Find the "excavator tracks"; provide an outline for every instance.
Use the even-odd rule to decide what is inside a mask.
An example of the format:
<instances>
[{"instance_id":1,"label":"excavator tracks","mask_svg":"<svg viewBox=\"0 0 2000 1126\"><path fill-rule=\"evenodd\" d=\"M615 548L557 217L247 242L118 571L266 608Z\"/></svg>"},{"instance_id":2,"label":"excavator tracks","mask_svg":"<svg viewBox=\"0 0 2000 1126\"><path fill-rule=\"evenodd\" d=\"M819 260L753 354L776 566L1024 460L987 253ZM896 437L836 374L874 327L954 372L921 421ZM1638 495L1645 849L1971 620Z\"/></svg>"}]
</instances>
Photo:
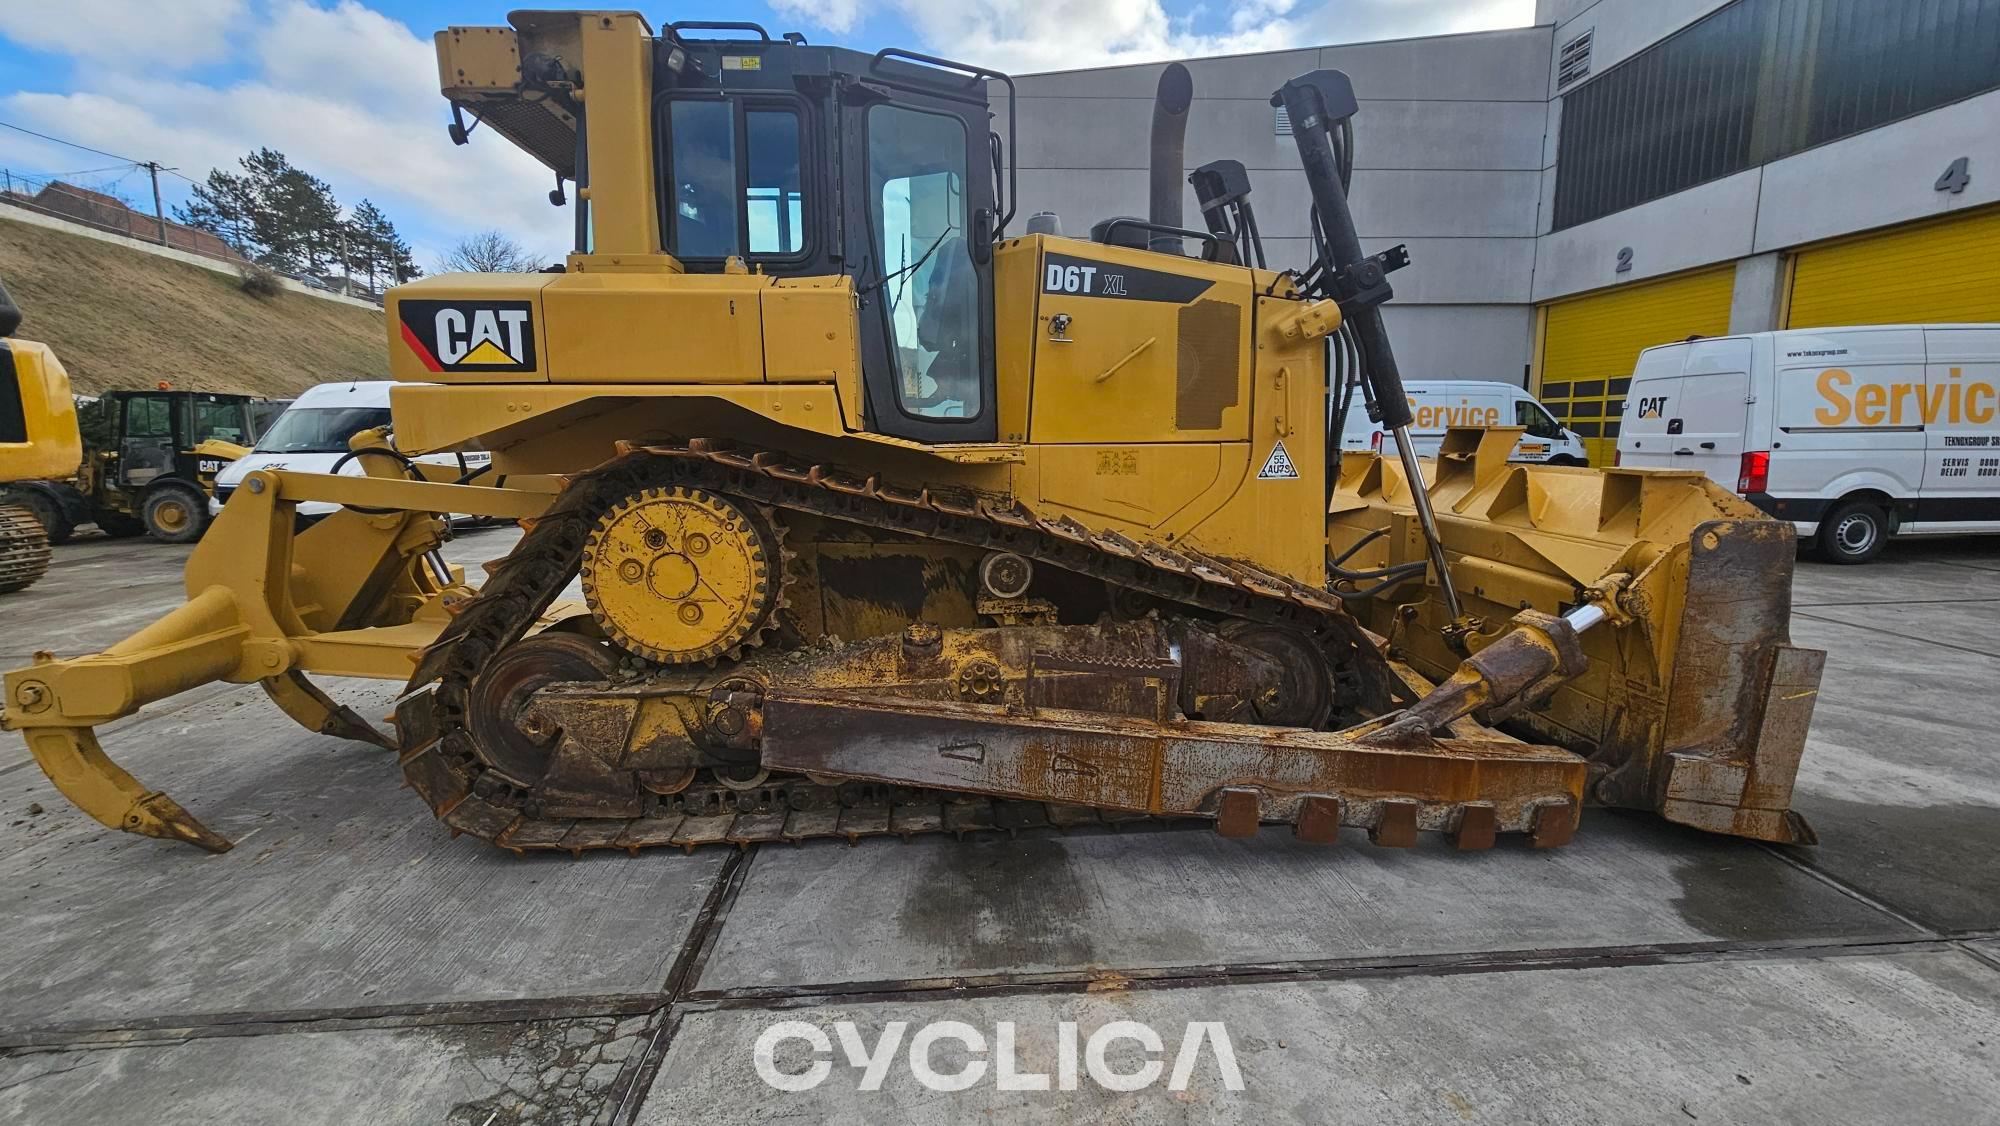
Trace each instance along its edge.
<instances>
[{"instance_id":1,"label":"excavator tracks","mask_svg":"<svg viewBox=\"0 0 2000 1126\"><path fill-rule=\"evenodd\" d=\"M49 538L37 517L28 508L18 505L0 504L0 593L16 591L31 585L46 573L52 558Z\"/></svg>"},{"instance_id":2,"label":"excavator tracks","mask_svg":"<svg viewBox=\"0 0 2000 1126\"><path fill-rule=\"evenodd\" d=\"M595 470L571 478L547 513L528 523L528 532L424 654L395 710L400 762L408 782L448 826L516 852L678 846L877 836L1134 822L1146 816L1086 807L988 799L959 793L855 782L820 782L796 776L729 779L704 768L681 792L654 798L644 817L541 817L534 795L489 766L476 747L468 712L474 681L491 658L523 637L578 570L591 528L602 511L638 489L677 485L704 488L779 510L809 513L868 527L1012 553L1227 617L1284 625L1312 636L1344 680L1368 679L1384 697L1407 698L1364 632L1345 615L1336 597L1272 574L1204 556L1141 545L1067 521L1051 523L984 497L905 489L824 466L799 466L778 454L699 441L628 449Z\"/></svg>"}]
</instances>

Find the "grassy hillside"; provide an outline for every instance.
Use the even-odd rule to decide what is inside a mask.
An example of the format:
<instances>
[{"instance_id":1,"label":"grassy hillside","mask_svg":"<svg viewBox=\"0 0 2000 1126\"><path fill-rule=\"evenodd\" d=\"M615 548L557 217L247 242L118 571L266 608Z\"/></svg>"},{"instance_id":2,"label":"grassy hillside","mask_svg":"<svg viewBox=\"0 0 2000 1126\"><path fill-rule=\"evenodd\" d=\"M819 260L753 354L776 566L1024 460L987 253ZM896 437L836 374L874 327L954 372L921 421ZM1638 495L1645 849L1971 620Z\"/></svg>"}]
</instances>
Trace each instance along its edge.
<instances>
[{"instance_id":1,"label":"grassy hillside","mask_svg":"<svg viewBox=\"0 0 2000 1126\"><path fill-rule=\"evenodd\" d=\"M288 291L267 300L244 294L236 277L109 243L9 220L0 208L0 278L25 314L20 336L49 343L64 364L78 393L153 386L163 378L178 388L289 398L313 384L339 379L388 377L383 313Z\"/></svg>"}]
</instances>

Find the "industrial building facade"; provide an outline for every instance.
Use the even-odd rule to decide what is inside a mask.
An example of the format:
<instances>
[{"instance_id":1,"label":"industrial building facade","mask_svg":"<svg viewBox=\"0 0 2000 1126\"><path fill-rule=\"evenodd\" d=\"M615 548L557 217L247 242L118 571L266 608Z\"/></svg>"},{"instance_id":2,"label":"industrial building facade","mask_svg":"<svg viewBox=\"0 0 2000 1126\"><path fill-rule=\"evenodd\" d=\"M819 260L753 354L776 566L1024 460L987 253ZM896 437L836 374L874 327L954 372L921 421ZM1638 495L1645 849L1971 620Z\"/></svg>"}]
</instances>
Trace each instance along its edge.
<instances>
[{"instance_id":1,"label":"industrial building facade","mask_svg":"<svg viewBox=\"0 0 2000 1126\"><path fill-rule=\"evenodd\" d=\"M1268 98L1286 79L1323 66L1347 71L1360 97L1352 206L1368 252L1407 243L1414 263L1395 277L1397 300L1385 310L1407 379L1499 379L1529 385L1604 463L1615 445L1627 376L1640 349L1684 337L1789 327L1896 322L2000 321L2000 0L1538 0L1535 27L1190 61L1197 95L1187 134L1187 164L1234 157L1250 168L1256 212L1274 266L1308 261L1309 201L1287 126ZM1148 123L1160 66L1144 65L1021 77L1020 212L1056 211L1069 234L1145 206Z\"/></svg>"}]
</instances>

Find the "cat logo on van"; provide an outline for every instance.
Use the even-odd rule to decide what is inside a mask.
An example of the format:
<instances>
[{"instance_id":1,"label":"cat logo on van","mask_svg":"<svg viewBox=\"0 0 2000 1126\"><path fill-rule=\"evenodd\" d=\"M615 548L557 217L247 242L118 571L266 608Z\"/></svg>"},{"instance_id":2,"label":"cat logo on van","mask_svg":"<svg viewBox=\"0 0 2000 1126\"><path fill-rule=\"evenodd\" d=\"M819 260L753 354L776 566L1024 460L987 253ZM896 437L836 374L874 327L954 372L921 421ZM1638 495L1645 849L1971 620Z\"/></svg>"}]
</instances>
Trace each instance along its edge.
<instances>
[{"instance_id":1,"label":"cat logo on van","mask_svg":"<svg viewBox=\"0 0 2000 1126\"><path fill-rule=\"evenodd\" d=\"M1643 419L1659 418L1663 417L1667 404L1667 396L1657 396L1655 397L1644 397L1637 400L1637 417Z\"/></svg>"},{"instance_id":2,"label":"cat logo on van","mask_svg":"<svg viewBox=\"0 0 2000 1126\"><path fill-rule=\"evenodd\" d=\"M516 372L536 370L536 360L531 301L464 301L406 300L399 302L401 337L429 372Z\"/></svg>"}]
</instances>

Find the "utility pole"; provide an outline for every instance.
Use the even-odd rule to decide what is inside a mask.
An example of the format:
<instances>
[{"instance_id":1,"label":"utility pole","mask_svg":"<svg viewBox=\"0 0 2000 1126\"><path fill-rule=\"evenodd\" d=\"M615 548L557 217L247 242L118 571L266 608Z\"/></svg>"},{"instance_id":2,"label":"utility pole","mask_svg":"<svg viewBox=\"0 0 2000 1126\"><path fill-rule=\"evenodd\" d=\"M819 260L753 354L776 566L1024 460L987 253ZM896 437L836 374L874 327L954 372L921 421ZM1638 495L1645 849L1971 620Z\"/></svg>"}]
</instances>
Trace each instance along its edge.
<instances>
[{"instance_id":1,"label":"utility pole","mask_svg":"<svg viewBox=\"0 0 2000 1126\"><path fill-rule=\"evenodd\" d=\"M160 245L168 245L167 231L165 223L158 177L162 167L156 162L149 161L143 166L148 169L151 179L152 192Z\"/></svg>"},{"instance_id":2,"label":"utility pole","mask_svg":"<svg viewBox=\"0 0 2000 1126\"><path fill-rule=\"evenodd\" d=\"M343 222L340 226L340 254L343 271L343 296L351 296L352 282L350 257L347 225Z\"/></svg>"}]
</instances>

